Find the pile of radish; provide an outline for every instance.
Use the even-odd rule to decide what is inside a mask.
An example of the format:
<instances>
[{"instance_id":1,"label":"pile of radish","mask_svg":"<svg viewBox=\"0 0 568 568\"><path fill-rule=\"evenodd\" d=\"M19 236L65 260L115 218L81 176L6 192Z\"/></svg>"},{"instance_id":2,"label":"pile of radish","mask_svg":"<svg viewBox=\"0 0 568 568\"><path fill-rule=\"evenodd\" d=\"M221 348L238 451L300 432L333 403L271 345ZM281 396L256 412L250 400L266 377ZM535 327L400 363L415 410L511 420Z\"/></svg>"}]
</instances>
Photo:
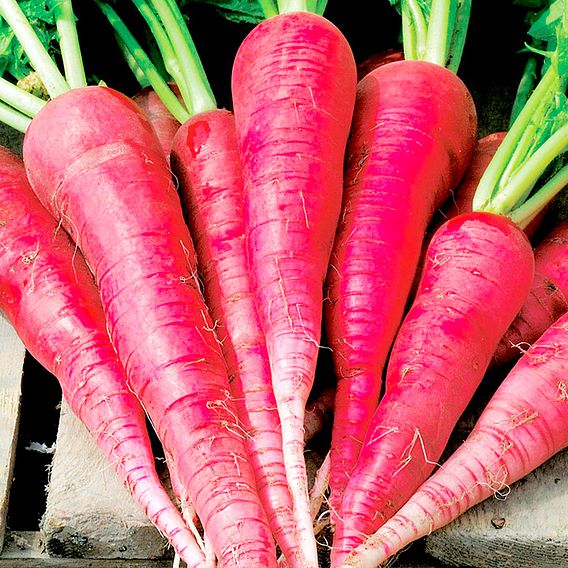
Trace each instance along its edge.
<instances>
[{"instance_id":1,"label":"pile of radish","mask_svg":"<svg viewBox=\"0 0 568 568\"><path fill-rule=\"evenodd\" d=\"M359 62L343 32L325 15L327 0L200 0L247 29L230 67L230 110L220 107L200 55L214 46L196 44L191 34L193 1L169 0L91 0L91 5L140 89L138 94L88 79L72 0L0 0L3 75L0 79L0 120L25 134L21 160L0 147L0 307L35 358L57 378L72 409L86 425L135 498L186 566L319 568L325 557L332 567L377 567L403 548L526 475L568 444L568 230L566 222L552 226L554 199L568 183L568 0L527 1L528 64L511 107L509 129L478 138L480 112L459 72L473 0L389 0L400 16L402 44ZM440 464L455 426L489 370L502 372L502 380L465 443ZM162 445L173 489L170 496L161 485L154 464L146 418ZM305 443L322 429L325 458L313 480L307 473ZM334 371L322 378L317 364L329 352ZM316 537L323 526L332 542L324 553Z\"/></svg>"}]
</instances>

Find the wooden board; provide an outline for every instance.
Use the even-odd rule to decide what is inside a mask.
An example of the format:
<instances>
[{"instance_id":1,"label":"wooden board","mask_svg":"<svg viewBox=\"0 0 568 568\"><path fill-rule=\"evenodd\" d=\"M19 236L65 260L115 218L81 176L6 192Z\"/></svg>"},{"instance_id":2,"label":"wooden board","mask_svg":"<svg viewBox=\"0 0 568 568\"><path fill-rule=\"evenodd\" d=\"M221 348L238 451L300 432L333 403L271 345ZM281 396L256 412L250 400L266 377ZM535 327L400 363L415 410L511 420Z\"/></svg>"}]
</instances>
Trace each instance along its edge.
<instances>
[{"instance_id":1,"label":"wooden board","mask_svg":"<svg viewBox=\"0 0 568 568\"><path fill-rule=\"evenodd\" d=\"M478 568L557 568L568 565L568 451L564 451L519 482L511 486L511 491L505 500L491 498L472 509L453 523L426 538L426 552L451 566L466 566Z\"/></svg>"},{"instance_id":2,"label":"wooden board","mask_svg":"<svg viewBox=\"0 0 568 568\"><path fill-rule=\"evenodd\" d=\"M166 554L167 542L145 516L138 504L131 498L81 422L72 414L67 405L63 403L56 447L51 473L46 510L42 523L46 550L52 556L79 558L137 558L148 559L163 558Z\"/></svg>"},{"instance_id":3,"label":"wooden board","mask_svg":"<svg viewBox=\"0 0 568 568\"><path fill-rule=\"evenodd\" d=\"M25 355L25 349L12 327L3 316L0 316L0 550L2 550L6 528L6 519L14 462L20 411L21 382Z\"/></svg>"}]
</instances>

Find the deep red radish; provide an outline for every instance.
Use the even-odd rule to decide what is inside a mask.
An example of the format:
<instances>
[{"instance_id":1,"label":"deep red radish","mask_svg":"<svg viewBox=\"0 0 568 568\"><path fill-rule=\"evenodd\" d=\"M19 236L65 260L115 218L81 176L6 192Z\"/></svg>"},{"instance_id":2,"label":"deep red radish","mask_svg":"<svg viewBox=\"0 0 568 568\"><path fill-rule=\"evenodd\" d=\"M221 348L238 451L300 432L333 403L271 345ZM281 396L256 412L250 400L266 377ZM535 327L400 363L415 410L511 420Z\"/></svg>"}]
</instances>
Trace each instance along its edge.
<instances>
[{"instance_id":1,"label":"deep red radish","mask_svg":"<svg viewBox=\"0 0 568 568\"><path fill-rule=\"evenodd\" d=\"M374 568L415 540L447 524L478 503L492 495L502 495L508 493L510 485L525 476L568 445L568 394L566 384L568 369L568 316L564 315L548 329L518 362L502 383L485 408L468 438L432 476L427 480L401 509L369 539L349 556L342 565L346 567Z\"/></svg>"},{"instance_id":2,"label":"deep red radish","mask_svg":"<svg viewBox=\"0 0 568 568\"><path fill-rule=\"evenodd\" d=\"M340 566L348 553L374 532L400 508L432 471L446 446L449 436L482 379L500 339L520 308L529 291L534 270L532 247L521 229L504 216L485 213L467 213L450 220L437 231L430 244L422 278L414 301L400 328L389 359L386 377L386 392L373 417L358 461L344 494L340 518L337 523L331 565Z\"/></svg>"},{"instance_id":3,"label":"deep red radish","mask_svg":"<svg viewBox=\"0 0 568 568\"><path fill-rule=\"evenodd\" d=\"M417 267L426 228L432 215L457 185L469 162L476 138L476 113L470 94L460 79L453 73L440 65L423 61L402 61L388 64L371 72L359 83L356 108L347 154L343 207L327 278L328 297L324 305L327 331L338 379L331 450L331 504L334 515L341 514L341 497L355 463L368 426L379 399L382 370L404 310Z\"/></svg>"},{"instance_id":4,"label":"deep red radish","mask_svg":"<svg viewBox=\"0 0 568 568\"><path fill-rule=\"evenodd\" d=\"M302 553L298 550L290 495L283 463L280 423L273 392L266 345L253 297L246 252L244 234L242 171L232 112L224 110L213 110L195 115L182 125L174 140L171 155L173 169L178 180L182 203L194 241L205 295L228 366L232 393L256 478L258 491L267 513L272 531L290 566L301 566Z\"/></svg>"},{"instance_id":5,"label":"deep red radish","mask_svg":"<svg viewBox=\"0 0 568 568\"><path fill-rule=\"evenodd\" d=\"M374 54L361 61L357 66L358 81L359 81L370 72L379 67L396 61L400 61L404 59L404 54L402 49L390 48L388 50Z\"/></svg>"},{"instance_id":6,"label":"deep red radish","mask_svg":"<svg viewBox=\"0 0 568 568\"><path fill-rule=\"evenodd\" d=\"M503 365L512 361L517 358L553 323L568 310L568 221L564 221L547 235L535 249L535 275L532 287L528 297L522 308L502 339L494 356L494 365Z\"/></svg>"},{"instance_id":7,"label":"deep red radish","mask_svg":"<svg viewBox=\"0 0 568 568\"><path fill-rule=\"evenodd\" d=\"M177 471L223 566L275 566L275 551L266 518L256 492L254 476L236 419L236 410L230 396L226 366L197 282L194 251L163 151L150 124L132 100L106 87L88 87L69 91L55 98L35 117L26 134L23 149L27 172L35 192L73 237L82 250L97 281L110 334L134 390L148 414Z\"/></svg>"},{"instance_id":8,"label":"deep red radish","mask_svg":"<svg viewBox=\"0 0 568 568\"><path fill-rule=\"evenodd\" d=\"M132 97L137 104L142 109L155 130L161 145L166 155L169 156L173 139L176 133L179 128L180 124L166 107L156 92L150 87L146 87ZM180 96L179 89L173 84L170 86L176 95Z\"/></svg>"},{"instance_id":9,"label":"deep red radish","mask_svg":"<svg viewBox=\"0 0 568 568\"><path fill-rule=\"evenodd\" d=\"M0 148L0 237L2 244L0 251L0 307L14 327L30 353L49 371L57 377L64 396L73 411L86 426L129 490L151 520L166 537L189 566L205 566L203 553L162 486L154 467L154 461L143 410L127 384L126 376L108 337L103 311L93 278L76 246L34 195L28 183L22 161L4 148Z\"/></svg>"},{"instance_id":10,"label":"deep red radish","mask_svg":"<svg viewBox=\"0 0 568 568\"><path fill-rule=\"evenodd\" d=\"M301 549L308 553L309 566L318 566L309 507L307 479L303 453L304 439L303 425L306 402L312 386L320 344L323 293L322 289L341 204L344 153L355 98L356 68L351 49L340 31L323 17L307 12L290 12L273 17L256 26L239 47L233 66L232 89L237 135L243 164L246 234L255 298L267 343L274 391L282 426L284 461L294 505Z\"/></svg>"}]
</instances>

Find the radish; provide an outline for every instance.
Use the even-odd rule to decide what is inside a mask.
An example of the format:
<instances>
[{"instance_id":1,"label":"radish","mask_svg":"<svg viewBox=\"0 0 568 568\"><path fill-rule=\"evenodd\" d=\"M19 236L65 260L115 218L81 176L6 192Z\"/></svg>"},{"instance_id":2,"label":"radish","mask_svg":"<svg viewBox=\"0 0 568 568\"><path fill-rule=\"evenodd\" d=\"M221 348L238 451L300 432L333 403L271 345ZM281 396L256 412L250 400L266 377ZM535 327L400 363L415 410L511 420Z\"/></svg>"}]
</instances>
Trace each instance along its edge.
<instances>
[{"instance_id":1,"label":"radish","mask_svg":"<svg viewBox=\"0 0 568 568\"><path fill-rule=\"evenodd\" d=\"M366 58L357 65L358 81L364 78L370 72L379 67L396 61L400 61L404 59L404 52L400 49L391 48L385 51L374 54Z\"/></svg>"},{"instance_id":2,"label":"radish","mask_svg":"<svg viewBox=\"0 0 568 568\"><path fill-rule=\"evenodd\" d=\"M174 137L180 126L180 123L175 118L164 104L155 91L149 86L147 86L133 96L132 98L143 111L152 125L157 135L166 156L169 156ZM173 86L172 86L174 91L180 92Z\"/></svg>"},{"instance_id":3,"label":"radish","mask_svg":"<svg viewBox=\"0 0 568 568\"><path fill-rule=\"evenodd\" d=\"M153 30L161 20L165 35L155 35L163 53L172 52L168 60L187 54L184 61L191 57L194 72L189 83L180 78L180 91L189 94L184 104L189 116L173 140L171 159L188 225L194 238L200 275L206 300L213 318L231 379L230 386L256 479L258 491L275 538L291 567L304 565L302 553L297 544L293 507L284 469L280 423L273 392L266 344L253 298L244 237L243 187L242 172L233 116L228 110L217 109L213 95L203 96L210 88L195 49L184 21L179 11L162 6L160 2L147 3L136 1ZM126 49L133 45L131 34L127 33L117 13L110 6L100 4ZM156 85L156 93L161 93L160 85ZM142 60L139 67L147 68ZM132 53L140 53L132 47Z\"/></svg>"},{"instance_id":4,"label":"radish","mask_svg":"<svg viewBox=\"0 0 568 568\"><path fill-rule=\"evenodd\" d=\"M258 307L261 326L265 334L272 375L272 382L282 427L284 462L298 529L298 543L306 558L305 567L317 567L316 548L309 506L308 488L304 456L304 418L306 402L312 386L320 344L323 294L322 290L341 205L343 165L345 146L352 117L356 84L356 67L351 49L341 32L325 18L308 10L316 1L278 1L280 14L263 21L252 30L239 47L232 70L232 90L237 137L243 164L246 235L254 298Z\"/></svg>"},{"instance_id":5,"label":"radish","mask_svg":"<svg viewBox=\"0 0 568 568\"><path fill-rule=\"evenodd\" d=\"M568 310L568 221L564 221L544 237L535 250L535 277L528 297L520 311L499 344L494 357L494 364L498 366L509 363L517 358L553 323Z\"/></svg>"},{"instance_id":6,"label":"radish","mask_svg":"<svg viewBox=\"0 0 568 568\"><path fill-rule=\"evenodd\" d=\"M124 371L109 340L98 292L83 258L65 232L58 229L57 222L42 206L29 186L22 161L5 148L0 148L0 238L3 245L0 251L0 307L13 325L30 353L50 372L58 378L64 396L73 411L87 427L121 479L152 521L190 566L206 566L203 553L162 486L156 472L143 410L128 386Z\"/></svg>"},{"instance_id":7,"label":"radish","mask_svg":"<svg viewBox=\"0 0 568 568\"><path fill-rule=\"evenodd\" d=\"M499 341L528 295L534 271L534 260L531 246L522 230L566 183L568 166L557 165L557 170L549 171L553 161L567 149L568 127L563 119L566 115L566 74L561 73L557 58L553 58L543 77L512 126L481 179L473 199L474 212L460 215L447 222L435 233L427 253L427 260L415 300L400 328L388 364L385 395L373 417L359 460L344 495L341 519L337 527L334 545L334 565L342 565L348 553L389 519L427 478L440 458L454 425L472 397L488 366ZM534 187L545 171L547 175Z\"/></svg>"},{"instance_id":8,"label":"radish","mask_svg":"<svg viewBox=\"0 0 568 568\"><path fill-rule=\"evenodd\" d=\"M133 101L108 87L69 87L40 46L14 0L1 0L0 8L54 98L34 117L25 135L23 152L25 165L32 187L42 201L72 235L85 256L98 284L109 332L132 387L148 414L176 473L187 492L223 566L276 566L275 550L265 514L257 494L254 477L236 417L236 409L230 396L226 365L196 278L195 254L163 152L150 125ZM67 25L74 25L69 1L58 5L67 8ZM81 61L75 51L74 65Z\"/></svg>"},{"instance_id":9,"label":"radish","mask_svg":"<svg viewBox=\"0 0 568 568\"><path fill-rule=\"evenodd\" d=\"M566 380L568 369L568 315L565 314L543 334L541 338L526 352L504 380L485 408L468 438L452 455L418 490L399 511L362 545L351 554L342 565L346 567L369 568L377 566L413 541L447 524L473 506L492 495L502 496L508 493L510 485L525 476L555 454L568 446L568 422Z\"/></svg>"},{"instance_id":10,"label":"radish","mask_svg":"<svg viewBox=\"0 0 568 568\"><path fill-rule=\"evenodd\" d=\"M334 517L341 514L341 499L354 467L372 415L378 403L382 382L381 378L387 355L401 320L417 267L427 225L434 212L446 199L459 182L470 160L477 136L475 108L469 91L452 70L445 67L448 55L441 47L447 36L434 27L428 38L429 45L418 53L416 43L406 40L407 60L390 63L371 71L358 84L356 109L348 147L342 212L327 275L327 297L324 305L327 334L338 379L331 447L330 506ZM458 38L463 38L469 12L468 2L458 14L464 23L456 32ZM452 60L454 71L461 54L458 48ZM436 1L432 5L432 14L446 3ZM443 16L448 17L447 11L438 13L436 23Z\"/></svg>"}]
</instances>

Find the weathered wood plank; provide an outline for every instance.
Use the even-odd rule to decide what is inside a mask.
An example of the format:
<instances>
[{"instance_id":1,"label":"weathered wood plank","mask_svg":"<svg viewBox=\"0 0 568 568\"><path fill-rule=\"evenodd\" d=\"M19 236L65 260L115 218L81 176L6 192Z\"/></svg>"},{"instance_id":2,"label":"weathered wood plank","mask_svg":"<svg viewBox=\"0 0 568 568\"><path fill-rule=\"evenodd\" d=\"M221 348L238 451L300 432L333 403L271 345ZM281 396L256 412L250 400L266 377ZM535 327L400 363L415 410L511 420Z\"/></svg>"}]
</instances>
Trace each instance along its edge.
<instances>
[{"instance_id":1,"label":"weathered wood plank","mask_svg":"<svg viewBox=\"0 0 568 568\"><path fill-rule=\"evenodd\" d=\"M20 413L21 382L25 355L25 348L13 329L4 317L0 315L0 550L2 549L6 527L6 520L9 498L9 494L12 478Z\"/></svg>"},{"instance_id":2,"label":"weathered wood plank","mask_svg":"<svg viewBox=\"0 0 568 568\"><path fill-rule=\"evenodd\" d=\"M568 565L568 451L563 451L520 482L511 486L511 492L504 501L492 497L469 511L453 523L426 538L426 552L452 566L473 566L477 568L555 568Z\"/></svg>"},{"instance_id":3,"label":"weathered wood plank","mask_svg":"<svg viewBox=\"0 0 568 568\"><path fill-rule=\"evenodd\" d=\"M63 403L56 447L51 473L46 510L42 524L46 549L51 556L75 558L133 558L148 559L163 558L166 554L167 543L146 517L139 506L130 496L103 455L99 450L83 424L72 414L67 405Z\"/></svg>"}]
</instances>

